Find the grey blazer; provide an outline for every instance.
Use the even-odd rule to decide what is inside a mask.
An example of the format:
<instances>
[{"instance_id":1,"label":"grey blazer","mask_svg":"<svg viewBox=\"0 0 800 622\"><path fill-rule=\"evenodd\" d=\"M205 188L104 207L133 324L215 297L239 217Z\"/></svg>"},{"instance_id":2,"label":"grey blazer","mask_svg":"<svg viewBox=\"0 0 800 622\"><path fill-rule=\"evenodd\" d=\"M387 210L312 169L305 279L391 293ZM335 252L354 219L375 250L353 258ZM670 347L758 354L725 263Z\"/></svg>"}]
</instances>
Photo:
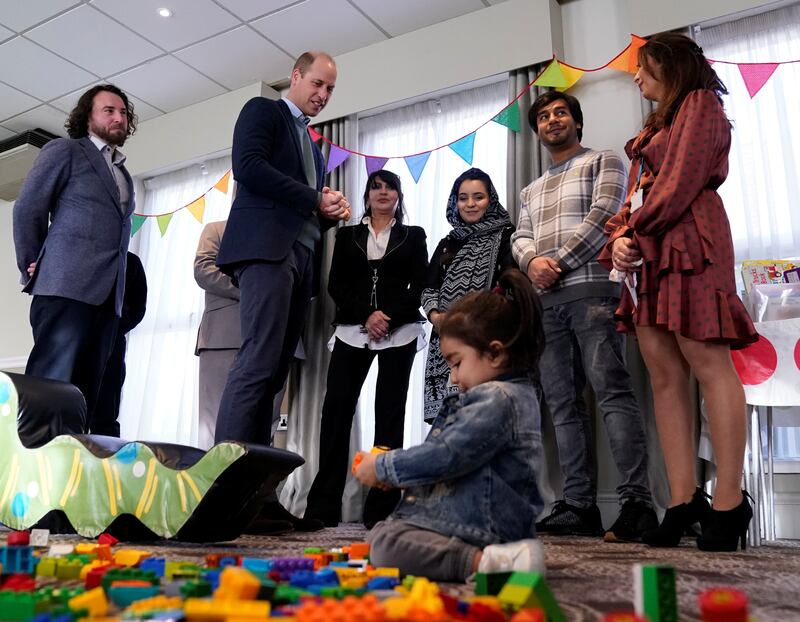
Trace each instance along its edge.
<instances>
[{"instance_id":1,"label":"grey blazer","mask_svg":"<svg viewBox=\"0 0 800 622\"><path fill-rule=\"evenodd\" d=\"M115 286L115 307L117 315L121 314L125 281L126 260L131 228L131 216L134 210L134 190L132 181L126 169L121 167L128 185L130 199L125 207L121 205L117 185L102 154L88 137L77 139L55 139L44 146L24 182L13 209L13 232L17 262L25 292L35 295L61 296L94 305L102 304ZM36 270L31 278L27 273L27 266L36 261Z\"/></svg>"},{"instance_id":2,"label":"grey blazer","mask_svg":"<svg viewBox=\"0 0 800 622\"><path fill-rule=\"evenodd\" d=\"M241 344L241 337L239 307L239 288L233 285L231 278L219 270L215 263L227 221L208 222L201 234L194 264L194 276L197 283L205 292L205 308L199 328L195 354L205 349L238 349Z\"/></svg>"}]
</instances>

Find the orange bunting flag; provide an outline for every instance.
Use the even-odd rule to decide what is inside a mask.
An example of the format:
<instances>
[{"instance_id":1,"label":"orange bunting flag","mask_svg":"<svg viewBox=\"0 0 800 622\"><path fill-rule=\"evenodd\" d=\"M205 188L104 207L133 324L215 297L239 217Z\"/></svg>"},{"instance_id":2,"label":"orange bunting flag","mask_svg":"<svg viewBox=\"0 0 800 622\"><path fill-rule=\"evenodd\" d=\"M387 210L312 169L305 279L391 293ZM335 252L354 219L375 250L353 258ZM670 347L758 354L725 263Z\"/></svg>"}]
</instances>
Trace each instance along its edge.
<instances>
[{"instance_id":1,"label":"orange bunting flag","mask_svg":"<svg viewBox=\"0 0 800 622\"><path fill-rule=\"evenodd\" d=\"M560 62L554 58L551 62L534 82L535 86L552 87L559 91L565 91L573 86L582 76L585 72L583 70L575 68Z\"/></svg>"},{"instance_id":2,"label":"orange bunting flag","mask_svg":"<svg viewBox=\"0 0 800 622\"><path fill-rule=\"evenodd\" d=\"M212 187L218 190L227 195L229 182L231 171L229 171Z\"/></svg>"},{"instance_id":3,"label":"orange bunting flag","mask_svg":"<svg viewBox=\"0 0 800 622\"><path fill-rule=\"evenodd\" d=\"M187 208L192 215L201 223L203 222L203 219L205 207L205 198L206 197L202 196L187 206Z\"/></svg>"},{"instance_id":4,"label":"orange bunting flag","mask_svg":"<svg viewBox=\"0 0 800 622\"><path fill-rule=\"evenodd\" d=\"M605 67L633 74L637 73L638 59L638 50L646 43L646 39L632 34L631 37L631 43L617 56L608 63Z\"/></svg>"}]
</instances>

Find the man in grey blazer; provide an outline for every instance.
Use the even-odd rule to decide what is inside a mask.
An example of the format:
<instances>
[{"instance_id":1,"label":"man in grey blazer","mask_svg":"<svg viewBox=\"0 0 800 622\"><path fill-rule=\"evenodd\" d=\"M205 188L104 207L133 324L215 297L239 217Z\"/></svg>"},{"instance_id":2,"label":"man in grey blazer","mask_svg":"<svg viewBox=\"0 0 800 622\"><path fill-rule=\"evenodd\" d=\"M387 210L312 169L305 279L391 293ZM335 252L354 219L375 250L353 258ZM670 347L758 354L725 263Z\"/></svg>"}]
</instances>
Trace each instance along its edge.
<instances>
[{"instance_id":1,"label":"man in grey blazer","mask_svg":"<svg viewBox=\"0 0 800 622\"><path fill-rule=\"evenodd\" d=\"M226 221L217 221L206 224L201 234L194 263L194 276L197 283L205 292L205 307L198 332L195 354L199 356L199 423L198 446L207 450L213 445L219 404L231 366L241 344L241 335L239 311L239 288L233 284L231 277L221 272L215 264Z\"/></svg>"},{"instance_id":2,"label":"man in grey blazer","mask_svg":"<svg viewBox=\"0 0 800 622\"><path fill-rule=\"evenodd\" d=\"M127 96L116 86L105 84L93 87L82 95L65 124L70 138L53 140L44 146L26 179L13 209L13 230L17 262L25 292L33 295L30 314L34 343L26 368L26 374L71 382L81 390L87 402L87 425L90 431L99 386L114 342L123 303L127 251L134 208L134 190L131 178L124 166L125 156L118 150L135 130L136 117Z\"/></svg>"}]
</instances>

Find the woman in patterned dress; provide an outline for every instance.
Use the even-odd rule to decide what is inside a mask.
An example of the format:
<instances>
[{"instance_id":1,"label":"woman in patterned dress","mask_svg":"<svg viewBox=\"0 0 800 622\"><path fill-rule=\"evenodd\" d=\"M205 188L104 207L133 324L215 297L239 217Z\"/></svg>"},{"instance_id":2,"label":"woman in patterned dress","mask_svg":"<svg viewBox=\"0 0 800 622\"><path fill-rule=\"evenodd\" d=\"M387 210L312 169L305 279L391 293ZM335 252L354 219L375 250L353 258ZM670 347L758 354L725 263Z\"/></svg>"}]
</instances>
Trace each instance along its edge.
<instances>
[{"instance_id":1,"label":"woman in patterned dress","mask_svg":"<svg viewBox=\"0 0 800 622\"><path fill-rule=\"evenodd\" d=\"M676 546L687 527L699 521L703 529L697 546L704 550L735 550L740 539L743 548L752 509L740 486L746 438L745 392L730 359L730 349L756 341L756 331L735 290L733 242L729 223L717 189L727 177L731 125L724 112L720 96L728 92L695 42L681 34L663 33L652 37L639 50L639 69L634 80L645 98L658 104L639 135L628 143L625 149L632 162L627 200L621 211L606 224L610 240L599 261L626 274L617 316L620 329L635 334L652 381L656 422L665 459L672 500L660 527L644 534L643 540L652 546ZM708 412L718 477L711 509L696 481L696 456L688 382L690 370L698 378Z\"/></svg>"}]
</instances>

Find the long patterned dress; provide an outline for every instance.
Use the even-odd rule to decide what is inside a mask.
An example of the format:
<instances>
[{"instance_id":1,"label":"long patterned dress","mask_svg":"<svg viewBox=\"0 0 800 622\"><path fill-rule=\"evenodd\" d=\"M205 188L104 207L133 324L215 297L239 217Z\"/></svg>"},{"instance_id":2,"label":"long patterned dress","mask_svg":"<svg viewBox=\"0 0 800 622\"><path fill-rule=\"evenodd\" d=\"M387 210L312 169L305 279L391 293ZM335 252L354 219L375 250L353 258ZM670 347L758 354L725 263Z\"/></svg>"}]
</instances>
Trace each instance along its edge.
<instances>
[{"instance_id":1,"label":"long patterned dress","mask_svg":"<svg viewBox=\"0 0 800 622\"><path fill-rule=\"evenodd\" d=\"M608 243L598 259L610 269L612 243L620 236L632 237L642 254L643 262L637 285L637 306L626 287L622 288L620 304L616 312L619 330L634 334L636 326L658 326L698 341L728 343L733 347L741 347L756 340L757 333L735 289L733 242L729 222L717 189L727 177L732 128L715 94L708 90L695 90L687 95L670 125L658 131L647 127L625 147L632 164L628 187L628 199L620 212L607 222ZM643 205L631 214L630 197L636 188L641 168L640 185L643 190Z\"/></svg>"}]
</instances>

